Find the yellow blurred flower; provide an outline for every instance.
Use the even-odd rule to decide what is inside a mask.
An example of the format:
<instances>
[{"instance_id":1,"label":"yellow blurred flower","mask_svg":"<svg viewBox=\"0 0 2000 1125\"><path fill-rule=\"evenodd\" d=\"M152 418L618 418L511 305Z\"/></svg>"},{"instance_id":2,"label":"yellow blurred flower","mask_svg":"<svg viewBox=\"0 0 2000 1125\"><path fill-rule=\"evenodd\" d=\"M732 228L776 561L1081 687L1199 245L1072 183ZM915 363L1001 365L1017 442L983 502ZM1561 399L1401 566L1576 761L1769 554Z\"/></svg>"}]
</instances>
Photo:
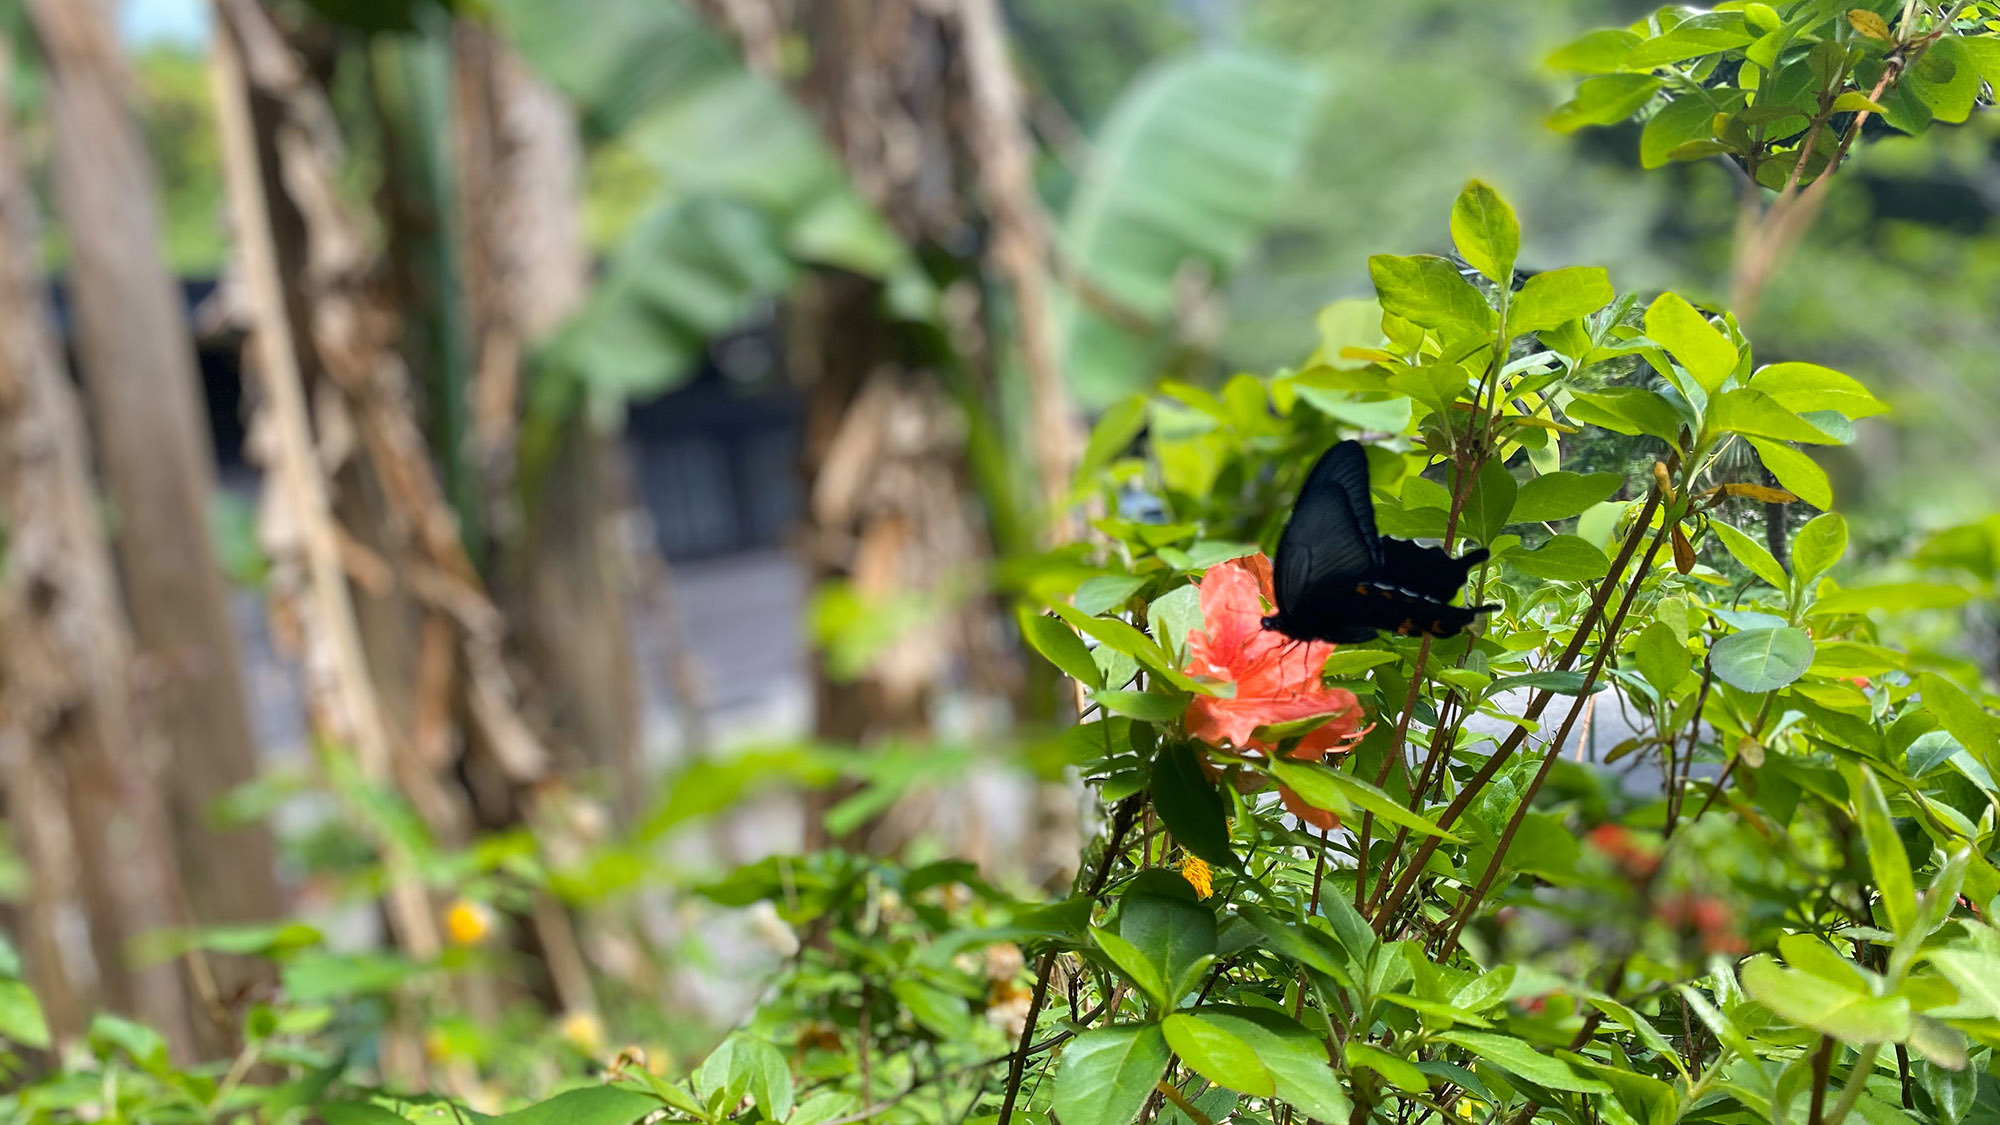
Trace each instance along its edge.
<instances>
[{"instance_id":1,"label":"yellow blurred flower","mask_svg":"<svg viewBox=\"0 0 2000 1125\"><path fill-rule=\"evenodd\" d=\"M592 1011L571 1011L564 1016L559 1025L559 1033L562 1039L583 1054L595 1058L603 1057L606 1045L605 1029L599 1017Z\"/></svg>"},{"instance_id":2,"label":"yellow blurred flower","mask_svg":"<svg viewBox=\"0 0 2000 1125\"><path fill-rule=\"evenodd\" d=\"M466 899L458 899L448 908L445 920L448 937L454 945L469 946L478 944L486 939L494 929L495 919L493 911L485 904Z\"/></svg>"},{"instance_id":3,"label":"yellow blurred flower","mask_svg":"<svg viewBox=\"0 0 2000 1125\"><path fill-rule=\"evenodd\" d=\"M1184 859L1180 870L1184 878L1193 888L1201 900L1212 896L1212 870L1209 864L1197 857L1190 855Z\"/></svg>"}]
</instances>

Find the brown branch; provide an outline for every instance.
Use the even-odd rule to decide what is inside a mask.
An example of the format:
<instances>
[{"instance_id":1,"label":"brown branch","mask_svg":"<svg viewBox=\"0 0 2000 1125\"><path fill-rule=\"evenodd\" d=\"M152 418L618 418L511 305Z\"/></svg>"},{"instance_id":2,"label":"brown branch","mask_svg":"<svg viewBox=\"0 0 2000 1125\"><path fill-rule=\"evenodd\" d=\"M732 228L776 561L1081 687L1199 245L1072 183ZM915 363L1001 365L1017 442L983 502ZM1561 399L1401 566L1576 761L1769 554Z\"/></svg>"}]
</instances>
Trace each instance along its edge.
<instances>
[{"instance_id":1,"label":"brown branch","mask_svg":"<svg viewBox=\"0 0 2000 1125\"><path fill-rule=\"evenodd\" d=\"M1668 535L1678 522L1675 511L1669 511L1632 578L1578 693L1578 703L1571 707L1548 745L1543 761L1497 843L1494 854L1474 888L1464 899L1445 935L1439 950L1447 951L1456 943L1464 927L1485 898L1511 844L1560 753L1561 747L1583 709L1582 700L1587 697L1615 648L1618 634L1639 591Z\"/></svg>"},{"instance_id":2,"label":"brown branch","mask_svg":"<svg viewBox=\"0 0 2000 1125\"><path fill-rule=\"evenodd\" d=\"M1662 499L1658 491L1652 490L1613 564L1592 599L1571 640L1552 667L1554 671L1568 671L1582 651L1625 571ZM1527 727L1519 725L1468 781L1437 821L1439 827L1448 829L1526 740ZM1375 914L1372 926L1381 934L1401 906L1441 841L1440 837L1426 836ZM1545 688L1531 698L1521 717L1532 722L1545 710L1555 693Z\"/></svg>"}]
</instances>

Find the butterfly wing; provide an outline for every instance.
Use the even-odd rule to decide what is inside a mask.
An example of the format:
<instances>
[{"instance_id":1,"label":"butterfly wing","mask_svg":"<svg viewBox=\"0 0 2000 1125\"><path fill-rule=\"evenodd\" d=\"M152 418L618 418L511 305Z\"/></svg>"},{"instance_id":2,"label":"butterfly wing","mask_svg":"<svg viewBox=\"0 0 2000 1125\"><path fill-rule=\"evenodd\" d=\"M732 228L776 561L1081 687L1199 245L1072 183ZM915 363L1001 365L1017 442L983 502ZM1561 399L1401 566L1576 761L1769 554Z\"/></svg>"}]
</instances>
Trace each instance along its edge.
<instances>
[{"instance_id":1,"label":"butterfly wing","mask_svg":"<svg viewBox=\"0 0 2000 1125\"><path fill-rule=\"evenodd\" d=\"M1439 547L1425 546L1401 539L1383 538L1383 563L1378 578L1385 584L1398 587L1440 602L1450 602L1464 585L1471 570L1489 556L1483 547L1456 558Z\"/></svg>"},{"instance_id":2,"label":"butterfly wing","mask_svg":"<svg viewBox=\"0 0 2000 1125\"><path fill-rule=\"evenodd\" d=\"M1331 447L1315 464L1302 487L1280 542L1274 568L1274 590L1280 614L1295 618L1311 609L1332 610L1326 603L1328 590L1347 590L1382 567L1382 542L1376 530L1365 452L1360 443L1349 440Z\"/></svg>"}]
</instances>

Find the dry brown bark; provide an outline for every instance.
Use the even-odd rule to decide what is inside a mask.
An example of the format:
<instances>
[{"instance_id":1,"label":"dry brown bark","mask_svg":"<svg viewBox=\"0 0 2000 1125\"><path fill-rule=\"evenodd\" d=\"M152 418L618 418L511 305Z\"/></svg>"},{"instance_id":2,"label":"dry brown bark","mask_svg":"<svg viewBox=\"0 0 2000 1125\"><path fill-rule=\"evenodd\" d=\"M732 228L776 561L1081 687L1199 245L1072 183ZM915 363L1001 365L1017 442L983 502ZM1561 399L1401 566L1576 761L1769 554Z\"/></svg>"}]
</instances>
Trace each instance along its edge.
<instances>
[{"instance_id":1,"label":"dry brown bark","mask_svg":"<svg viewBox=\"0 0 2000 1125\"><path fill-rule=\"evenodd\" d=\"M514 461L525 356L579 306L589 284L589 255L582 229L582 147L572 109L507 46L481 25L463 21L457 28L454 120L466 248L465 276L475 353L474 438L489 500L489 520L502 544L496 586L515 626L528 702L547 728L552 749L566 777L594 776L626 819L635 814L645 792L640 757L639 692L629 621L633 582L625 539L626 507L618 444L580 411L569 421L525 511Z\"/></svg>"},{"instance_id":2,"label":"dry brown bark","mask_svg":"<svg viewBox=\"0 0 2000 1125\"><path fill-rule=\"evenodd\" d=\"M172 763L161 778L172 804L177 849L197 918L210 923L265 920L281 910L269 835L261 826L218 832L207 813L217 799L254 778L257 762L226 588L210 537L209 508L215 489L211 439L201 407L194 348L179 290L162 259L153 170L126 102L129 84L108 9L100 0L30 0L26 7L41 47L48 80L55 204L73 252L67 280L76 317L75 350L88 396L99 461L115 512L115 545L139 661ZM227 990L269 978L268 968L243 960L222 968Z\"/></svg>"},{"instance_id":3,"label":"dry brown bark","mask_svg":"<svg viewBox=\"0 0 2000 1125\"><path fill-rule=\"evenodd\" d=\"M516 675L504 656L508 626L466 550L414 415L410 373L398 348L400 318L377 284L381 264L361 236L362 223L338 192L342 144L326 93L257 0L217 0L225 128L231 140L230 189L243 249L255 294L261 377L299 383L260 415L257 448L278 465L282 482L308 481L312 494L267 508L267 535L274 541L274 588L287 593L305 665L320 690L322 723L355 742L369 777L394 783L422 816L442 847L462 846L478 828L515 825L538 815L560 772L540 730L522 714ZM391 902L404 946L419 955L436 948L435 915L416 887ZM562 1004L582 1010L594 1006L579 963L551 969ZM576 947L563 916L540 911L533 922L551 956Z\"/></svg>"},{"instance_id":4,"label":"dry brown bark","mask_svg":"<svg viewBox=\"0 0 2000 1125\"><path fill-rule=\"evenodd\" d=\"M139 935L186 922L168 815L158 790L163 744L136 689L132 647L89 466L90 441L51 326L33 197L21 173L11 120L0 110L0 525L8 536L0 584L0 771L9 823L30 880L20 914L23 955L58 1048L81 1037L90 1008L103 1003L145 1020L166 1035L175 1055L185 1061L222 1039L175 961L134 966L125 947ZM60 915L80 909L91 938L88 950L61 941ZM0 36L0 89L7 86L9 44Z\"/></svg>"},{"instance_id":5,"label":"dry brown bark","mask_svg":"<svg viewBox=\"0 0 2000 1125\"><path fill-rule=\"evenodd\" d=\"M809 45L811 65L793 84L860 192L914 248L974 259L967 264L1002 281L1008 300L997 304L970 281L943 293L944 321L978 396L998 396L991 382L1006 353L1018 357L1028 377L1034 447L1042 498L1053 505L1066 488L1077 425L1063 389L1049 307L1047 223L1031 184L1032 155L998 10L990 0L709 0L703 7L768 75L772 27L789 30ZM946 394L939 373L909 359L922 352L882 308L877 286L852 276L821 274L788 310L786 349L791 376L810 391L803 470L813 489L803 544L815 582L847 582L864 599L948 594L951 584L976 591L992 552L967 467L964 406ZM822 738L856 742L926 733L933 703L942 690L1016 696L1019 676L994 650L991 602L962 599L904 635L857 679L845 680L816 668L817 729ZM877 835L875 844L893 846L908 824Z\"/></svg>"}]
</instances>

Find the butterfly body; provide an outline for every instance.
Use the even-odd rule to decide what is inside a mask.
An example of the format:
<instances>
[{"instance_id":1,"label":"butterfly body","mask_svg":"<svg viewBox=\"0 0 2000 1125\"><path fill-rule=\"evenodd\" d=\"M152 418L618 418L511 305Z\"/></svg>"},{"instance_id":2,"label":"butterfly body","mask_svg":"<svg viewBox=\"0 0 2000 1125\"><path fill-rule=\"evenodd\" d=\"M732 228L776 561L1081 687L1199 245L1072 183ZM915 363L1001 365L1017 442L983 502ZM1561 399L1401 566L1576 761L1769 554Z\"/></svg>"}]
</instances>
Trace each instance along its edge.
<instances>
[{"instance_id":1,"label":"butterfly body","mask_svg":"<svg viewBox=\"0 0 2000 1125\"><path fill-rule=\"evenodd\" d=\"M1347 440L1327 451L1310 471L1279 544L1273 572L1277 611L1263 619L1263 626L1299 640L1359 643L1384 630L1402 635L1454 636L1493 606L1460 607L1451 603L1471 570L1489 555L1483 548L1455 558L1443 550L1377 534L1363 446Z\"/></svg>"}]
</instances>

